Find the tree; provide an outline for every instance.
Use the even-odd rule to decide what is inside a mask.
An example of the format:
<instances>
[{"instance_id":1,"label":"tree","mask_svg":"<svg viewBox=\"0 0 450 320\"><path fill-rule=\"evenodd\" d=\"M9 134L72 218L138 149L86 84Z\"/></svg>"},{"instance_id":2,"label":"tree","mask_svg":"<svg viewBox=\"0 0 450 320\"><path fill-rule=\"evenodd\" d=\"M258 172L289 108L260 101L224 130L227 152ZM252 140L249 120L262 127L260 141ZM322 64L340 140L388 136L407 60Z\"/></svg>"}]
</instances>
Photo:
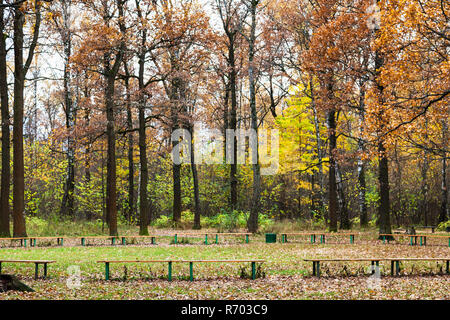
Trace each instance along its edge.
<instances>
[{"instance_id":1,"label":"tree","mask_svg":"<svg viewBox=\"0 0 450 320\"><path fill-rule=\"evenodd\" d=\"M24 103L24 92L25 78L33 59L35 49L37 45L41 20L41 3L36 0L34 4L35 20L33 35L27 57L26 62L23 61L24 35L24 31L25 16L23 12L24 8L28 3L26 2L14 8L14 37L13 41L14 45L14 96L13 141L13 220L14 218L13 233L14 237L27 237L24 214L25 212L24 193L25 187L24 180L23 125Z\"/></svg>"},{"instance_id":2,"label":"tree","mask_svg":"<svg viewBox=\"0 0 450 320\"><path fill-rule=\"evenodd\" d=\"M1 128L2 132L2 160L0 205L0 236L10 237L10 206L9 202L10 188L10 127L9 101L8 94L7 71L6 30L6 21L4 13L4 8L0 6L0 96L1 110L2 124ZM1 0L0 5L3 4L3 0Z\"/></svg>"}]
</instances>

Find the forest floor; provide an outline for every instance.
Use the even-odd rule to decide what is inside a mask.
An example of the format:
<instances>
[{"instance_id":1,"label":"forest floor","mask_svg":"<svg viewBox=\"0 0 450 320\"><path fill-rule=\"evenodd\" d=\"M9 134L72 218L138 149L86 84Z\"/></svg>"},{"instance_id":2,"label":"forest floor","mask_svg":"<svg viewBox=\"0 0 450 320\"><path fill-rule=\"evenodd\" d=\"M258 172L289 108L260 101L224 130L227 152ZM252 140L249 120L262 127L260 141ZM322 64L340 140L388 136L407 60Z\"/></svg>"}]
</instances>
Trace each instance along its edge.
<instances>
[{"instance_id":1,"label":"forest floor","mask_svg":"<svg viewBox=\"0 0 450 320\"><path fill-rule=\"evenodd\" d=\"M251 237L248 245L240 238L228 238L217 244L204 245L201 239L190 239L188 244L170 244L170 238L162 239L156 246L137 242L124 246L120 245L110 246L100 243L83 247L78 245L58 247L45 242L35 247L0 248L0 259L34 259L57 260L48 267L48 279L34 280L34 264L2 264L2 273L13 274L35 290L31 293L11 291L0 294L0 300L13 299L246 299L450 299L450 275L445 274L445 262L402 262L400 276L390 276L390 262L380 262L381 276L377 281L370 274L370 262L328 263L321 265L321 278L312 277L312 263L301 260L314 257L329 258L417 257L450 257L450 250L446 238L426 242L428 246L409 246L407 239L401 242L387 244L377 241L375 233L365 233L356 237L354 244L350 244L347 237L331 237L326 244L311 244L306 236L289 239L290 243L265 243L263 236ZM247 262L242 264L202 263L194 264L194 282L189 281L189 263L176 263L173 267L173 281L167 281L167 263L139 264L111 264L111 281L104 281L104 265L95 261L104 259L130 260L141 259L154 259L159 260L176 259L263 259L267 261L261 265L261 277L254 280L240 278L245 266L245 274L250 274L250 266ZM72 265L80 270L80 287L74 282Z\"/></svg>"}]
</instances>

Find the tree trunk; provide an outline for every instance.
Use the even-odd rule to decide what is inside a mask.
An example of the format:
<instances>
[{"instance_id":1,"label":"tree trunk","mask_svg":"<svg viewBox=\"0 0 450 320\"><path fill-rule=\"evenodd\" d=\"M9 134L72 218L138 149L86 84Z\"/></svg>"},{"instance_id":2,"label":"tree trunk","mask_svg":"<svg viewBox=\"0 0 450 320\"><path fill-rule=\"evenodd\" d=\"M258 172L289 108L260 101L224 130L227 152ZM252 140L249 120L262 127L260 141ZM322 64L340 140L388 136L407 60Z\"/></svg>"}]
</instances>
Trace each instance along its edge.
<instances>
[{"instance_id":1,"label":"tree trunk","mask_svg":"<svg viewBox=\"0 0 450 320\"><path fill-rule=\"evenodd\" d=\"M195 158L194 141L193 142L194 136L194 127L189 125L189 131L191 136L190 145L191 168L192 173L194 190L194 206L195 210L194 215L194 224L193 229L201 229L201 212L200 201L199 188L198 177L197 166L195 162Z\"/></svg>"},{"instance_id":2,"label":"tree trunk","mask_svg":"<svg viewBox=\"0 0 450 320\"><path fill-rule=\"evenodd\" d=\"M329 207L328 211L329 219L329 231L333 232L337 232L337 199L336 176L336 162L335 158L336 142L337 141L336 134L336 127L335 110L331 109L328 113L328 119L329 141Z\"/></svg>"},{"instance_id":3,"label":"tree trunk","mask_svg":"<svg viewBox=\"0 0 450 320\"><path fill-rule=\"evenodd\" d=\"M235 54L234 42L235 40L235 34L229 36L229 58L228 58L230 66L230 86L231 98L230 121L230 128L235 134L237 127L237 106L236 83L236 77ZM227 150L232 152L231 156L232 162L230 165L230 207L232 211L238 208L237 173L237 140L235 135L233 135L233 142L227 141L233 145L233 150Z\"/></svg>"},{"instance_id":4,"label":"tree trunk","mask_svg":"<svg viewBox=\"0 0 450 320\"><path fill-rule=\"evenodd\" d=\"M443 119L442 123L443 149L443 153L441 163L442 163L441 176L441 205L439 217L439 222L445 222L449 219L448 208L448 199L447 176L447 160L446 162L447 153L446 153L448 142L448 128L447 121Z\"/></svg>"},{"instance_id":5,"label":"tree trunk","mask_svg":"<svg viewBox=\"0 0 450 320\"><path fill-rule=\"evenodd\" d=\"M342 229L350 229L350 225L349 214L344 191L342 179L342 174L340 170L339 164L336 162L336 181L338 200L339 207L340 227Z\"/></svg>"},{"instance_id":6,"label":"tree trunk","mask_svg":"<svg viewBox=\"0 0 450 320\"><path fill-rule=\"evenodd\" d=\"M249 51L248 55L249 69L250 104L251 114L251 127L254 134L254 139L256 140L253 146L252 155L253 185L253 192L249 219L247 224L249 232L257 233L258 227L258 219L260 208L261 175L260 170L258 146L259 145L258 136L258 122L256 106L256 79L254 63L255 46L256 36L256 8L260 0L252 0L250 10L252 19L249 41Z\"/></svg>"},{"instance_id":7,"label":"tree trunk","mask_svg":"<svg viewBox=\"0 0 450 320\"><path fill-rule=\"evenodd\" d=\"M107 128L106 132L107 138L107 166L106 189L106 220L109 227L110 235L114 236L118 235L117 226L117 200L116 177L116 164L115 131L115 117L114 94L115 74L110 74L107 79L107 85L105 94L106 102L106 106Z\"/></svg>"},{"instance_id":8,"label":"tree trunk","mask_svg":"<svg viewBox=\"0 0 450 320\"><path fill-rule=\"evenodd\" d=\"M1 183L0 206L0 237L10 237L10 206L9 202L10 188L10 121L8 94L7 77L6 45L5 38L3 35L5 33L4 16L4 9L0 7L0 98L2 123L1 127L2 131L2 138ZM3 0L0 0L0 4L3 4Z\"/></svg>"},{"instance_id":9,"label":"tree trunk","mask_svg":"<svg viewBox=\"0 0 450 320\"><path fill-rule=\"evenodd\" d=\"M14 88L13 143L13 237L27 237L24 213L25 206L24 201L24 171L23 138L23 123L24 101L24 85L25 75L23 61L23 29L25 18L19 7L16 7L14 11L14 60L15 64L14 79Z\"/></svg>"},{"instance_id":10,"label":"tree trunk","mask_svg":"<svg viewBox=\"0 0 450 320\"><path fill-rule=\"evenodd\" d=\"M68 8L69 3L62 2L63 12L62 16L64 25L60 32L62 38L64 50L64 99L66 122L66 127L68 135L67 142L67 159L66 180L64 188L64 193L61 205L60 215L66 215L73 216L74 212L75 171L75 143L72 132L75 125L76 111L73 105L71 79L71 75L69 63L71 56L71 33L69 27L69 20L70 18Z\"/></svg>"}]
</instances>

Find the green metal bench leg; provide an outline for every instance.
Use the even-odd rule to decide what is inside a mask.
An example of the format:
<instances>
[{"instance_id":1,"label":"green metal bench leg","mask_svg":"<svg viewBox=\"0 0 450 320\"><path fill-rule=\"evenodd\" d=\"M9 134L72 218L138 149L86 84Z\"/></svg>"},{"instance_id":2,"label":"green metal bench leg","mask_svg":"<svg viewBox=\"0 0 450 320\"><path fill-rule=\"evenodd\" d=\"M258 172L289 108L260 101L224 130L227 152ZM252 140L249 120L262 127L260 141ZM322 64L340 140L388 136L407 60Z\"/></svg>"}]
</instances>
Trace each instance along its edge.
<instances>
[{"instance_id":1,"label":"green metal bench leg","mask_svg":"<svg viewBox=\"0 0 450 320\"><path fill-rule=\"evenodd\" d=\"M85 246L85 238L81 238L81 245L84 246Z\"/></svg>"},{"instance_id":2,"label":"green metal bench leg","mask_svg":"<svg viewBox=\"0 0 450 320\"><path fill-rule=\"evenodd\" d=\"M190 281L193 281L193 262L188 263L190 264Z\"/></svg>"},{"instance_id":3,"label":"green metal bench leg","mask_svg":"<svg viewBox=\"0 0 450 320\"><path fill-rule=\"evenodd\" d=\"M108 280L110 279L110 275L109 262L105 262L105 280L109 281Z\"/></svg>"},{"instance_id":4,"label":"green metal bench leg","mask_svg":"<svg viewBox=\"0 0 450 320\"><path fill-rule=\"evenodd\" d=\"M252 275L252 279L255 280L256 278L256 262L251 262Z\"/></svg>"},{"instance_id":5,"label":"green metal bench leg","mask_svg":"<svg viewBox=\"0 0 450 320\"><path fill-rule=\"evenodd\" d=\"M48 278L47 277L47 263L44 263L44 279Z\"/></svg>"},{"instance_id":6,"label":"green metal bench leg","mask_svg":"<svg viewBox=\"0 0 450 320\"><path fill-rule=\"evenodd\" d=\"M420 240L420 246L424 245L423 244L423 238L421 235Z\"/></svg>"},{"instance_id":7,"label":"green metal bench leg","mask_svg":"<svg viewBox=\"0 0 450 320\"><path fill-rule=\"evenodd\" d=\"M396 275L399 275L400 269L400 263L397 259L397 261L395 261L395 267L396 265L395 270Z\"/></svg>"},{"instance_id":8,"label":"green metal bench leg","mask_svg":"<svg viewBox=\"0 0 450 320\"><path fill-rule=\"evenodd\" d=\"M155 244L155 237L151 237L151 244Z\"/></svg>"},{"instance_id":9,"label":"green metal bench leg","mask_svg":"<svg viewBox=\"0 0 450 320\"><path fill-rule=\"evenodd\" d=\"M38 271L39 273L38 269L39 271L38 264L39 263L35 263L35 280L39 279L38 278Z\"/></svg>"},{"instance_id":10,"label":"green metal bench leg","mask_svg":"<svg viewBox=\"0 0 450 320\"><path fill-rule=\"evenodd\" d=\"M209 235L205 234L205 245L208 245L208 236Z\"/></svg>"},{"instance_id":11,"label":"green metal bench leg","mask_svg":"<svg viewBox=\"0 0 450 320\"><path fill-rule=\"evenodd\" d=\"M219 243L218 239L218 235L216 233L215 242L217 245Z\"/></svg>"},{"instance_id":12,"label":"green metal bench leg","mask_svg":"<svg viewBox=\"0 0 450 320\"><path fill-rule=\"evenodd\" d=\"M177 244L177 234L175 234L174 237L174 244Z\"/></svg>"},{"instance_id":13,"label":"green metal bench leg","mask_svg":"<svg viewBox=\"0 0 450 320\"><path fill-rule=\"evenodd\" d=\"M246 235L245 242L248 243L249 243L249 237L250 236Z\"/></svg>"},{"instance_id":14,"label":"green metal bench leg","mask_svg":"<svg viewBox=\"0 0 450 320\"><path fill-rule=\"evenodd\" d=\"M170 260L168 263L168 281L172 281L172 263Z\"/></svg>"},{"instance_id":15,"label":"green metal bench leg","mask_svg":"<svg viewBox=\"0 0 450 320\"><path fill-rule=\"evenodd\" d=\"M122 245L126 245L126 238L124 237L122 237Z\"/></svg>"},{"instance_id":16,"label":"green metal bench leg","mask_svg":"<svg viewBox=\"0 0 450 320\"><path fill-rule=\"evenodd\" d=\"M111 239L112 245L115 245L115 237L112 237Z\"/></svg>"},{"instance_id":17,"label":"green metal bench leg","mask_svg":"<svg viewBox=\"0 0 450 320\"><path fill-rule=\"evenodd\" d=\"M410 236L410 245L413 246L413 238L414 237Z\"/></svg>"},{"instance_id":18,"label":"green metal bench leg","mask_svg":"<svg viewBox=\"0 0 450 320\"><path fill-rule=\"evenodd\" d=\"M24 239L24 246L26 249L27 245L27 239Z\"/></svg>"},{"instance_id":19,"label":"green metal bench leg","mask_svg":"<svg viewBox=\"0 0 450 320\"><path fill-rule=\"evenodd\" d=\"M316 264L316 273L317 277L320 277L320 261L317 261Z\"/></svg>"}]
</instances>

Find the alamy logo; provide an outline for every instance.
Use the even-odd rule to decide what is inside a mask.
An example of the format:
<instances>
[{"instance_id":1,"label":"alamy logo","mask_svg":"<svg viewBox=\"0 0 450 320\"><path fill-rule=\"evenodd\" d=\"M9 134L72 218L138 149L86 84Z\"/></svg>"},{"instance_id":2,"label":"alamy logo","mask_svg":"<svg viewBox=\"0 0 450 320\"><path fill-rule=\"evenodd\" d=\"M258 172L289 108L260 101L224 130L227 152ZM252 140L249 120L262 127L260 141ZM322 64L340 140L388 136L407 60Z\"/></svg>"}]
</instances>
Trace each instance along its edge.
<instances>
[{"instance_id":1,"label":"alamy logo","mask_svg":"<svg viewBox=\"0 0 450 320\"><path fill-rule=\"evenodd\" d=\"M279 134L277 129L269 130L260 129L257 133L252 129L237 129L239 130L226 129L225 137L219 129L213 129L201 128L199 124L194 125L194 137L192 137L190 131L186 129L177 129L171 134L171 139L174 144L172 151L172 159L175 164L191 164L191 155L194 155L194 164L223 164L225 159L225 164L246 164L248 159L251 164L259 163L261 166L261 175L273 175L277 173L279 166ZM191 152L191 143L193 140L194 152ZM235 146L237 150L235 160L234 153Z\"/></svg>"},{"instance_id":2,"label":"alamy logo","mask_svg":"<svg viewBox=\"0 0 450 320\"><path fill-rule=\"evenodd\" d=\"M67 268L67 272L69 276L66 281L66 286L70 289L79 289L81 286L81 270L79 266L77 265L72 265Z\"/></svg>"},{"instance_id":3,"label":"alamy logo","mask_svg":"<svg viewBox=\"0 0 450 320\"><path fill-rule=\"evenodd\" d=\"M374 0L374 3L367 8L366 12L368 16L367 25L370 30L378 30L380 29L381 21L381 16L380 9L376 1L377 0Z\"/></svg>"}]
</instances>

